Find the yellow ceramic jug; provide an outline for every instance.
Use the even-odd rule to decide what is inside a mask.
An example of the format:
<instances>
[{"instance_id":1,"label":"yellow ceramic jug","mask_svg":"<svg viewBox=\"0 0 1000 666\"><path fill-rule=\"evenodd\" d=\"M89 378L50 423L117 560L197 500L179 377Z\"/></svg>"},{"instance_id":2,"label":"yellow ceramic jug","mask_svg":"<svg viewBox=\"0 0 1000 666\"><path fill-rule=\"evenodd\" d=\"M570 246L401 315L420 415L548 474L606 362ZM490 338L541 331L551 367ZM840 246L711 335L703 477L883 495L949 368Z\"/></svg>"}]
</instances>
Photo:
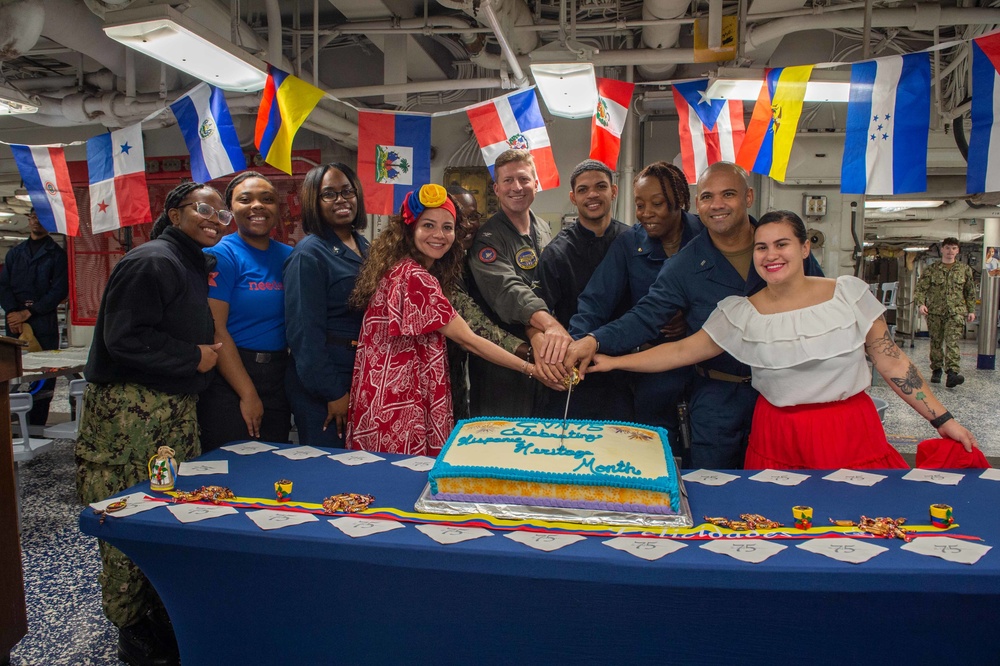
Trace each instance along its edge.
<instances>
[{"instance_id":1,"label":"yellow ceramic jug","mask_svg":"<svg viewBox=\"0 0 1000 666\"><path fill-rule=\"evenodd\" d=\"M175 485L176 473L176 464L174 458L175 451L167 446L160 446L157 451L157 454L150 459L148 463L148 469L150 477L150 488L152 491L163 492L173 490Z\"/></svg>"}]
</instances>

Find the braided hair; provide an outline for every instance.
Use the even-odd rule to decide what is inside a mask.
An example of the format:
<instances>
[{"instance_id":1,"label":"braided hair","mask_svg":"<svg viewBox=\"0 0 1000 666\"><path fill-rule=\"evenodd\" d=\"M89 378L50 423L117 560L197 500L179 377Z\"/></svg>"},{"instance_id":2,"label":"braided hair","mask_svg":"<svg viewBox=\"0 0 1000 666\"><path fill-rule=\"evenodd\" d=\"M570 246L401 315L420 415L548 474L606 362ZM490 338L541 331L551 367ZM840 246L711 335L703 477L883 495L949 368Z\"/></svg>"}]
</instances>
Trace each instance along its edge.
<instances>
[{"instance_id":1,"label":"braided hair","mask_svg":"<svg viewBox=\"0 0 1000 666\"><path fill-rule=\"evenodd\" d=\"M645 166L633 179L633 185L643 178L649 177L658 179L660 183L662 192L669 202L673 200L678 207L686 211L690 205L690 190L684 173L674 165L661 160ZM673 192L673 198L668 194Z\"/></svg>"},{"instance_id":2,"label":"braided hair","mask_svg":"<svg viewBox=\"0 0 1000 666\"><path fill-rule=\"evenodd\" d=\"M217 192L214 188L204 183L186 182L177 186L167 194L162 211L155 221L150 234L150 240L156 239L172 224L169 218L169 210L178 209L186 197L193 192L205 188L207 188Z\"/></svg>"}]
</instances>

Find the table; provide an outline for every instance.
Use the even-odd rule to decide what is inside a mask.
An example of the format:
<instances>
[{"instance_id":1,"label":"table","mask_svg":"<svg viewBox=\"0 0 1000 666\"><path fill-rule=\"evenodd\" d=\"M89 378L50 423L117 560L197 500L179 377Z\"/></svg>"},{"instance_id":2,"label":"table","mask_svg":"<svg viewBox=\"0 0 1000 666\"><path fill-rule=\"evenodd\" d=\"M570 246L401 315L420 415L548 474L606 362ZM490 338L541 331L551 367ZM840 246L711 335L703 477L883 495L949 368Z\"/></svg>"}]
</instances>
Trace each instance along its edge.
<instances>
[{"instance_id":1,"label":"table","mask_svg":"<svg viewBox=\"0 0 1000 666\"><path fill-rule=\"evenodd\" d=\"M37 352L24 352L22 358L22 376L14 383L24 383L62 376L68 376L82 373L89 357L89 347L70 347L65 349L55 350L45 350Z\"/></svg>"},{"instance_id":2,"label":"table","mask_svg":"<svg viewBox=\"0 0 1000 666\"><path fill-rule=\"evenodd\" d=\"M829 517L910 516L910 523L926 523L930 503L953 505L960 533L981 536L993 549L971 566L901 551L902 541L877 540L890 550L859 566L840 562L795 548L796 541L784 541L788 548L756 566L701 549L699 541L653 562L602 545L608 538L592 537L552 552L539 552L496 533L491 537L440 546L408 523L404 528L352 540L322 518L317 522L264 532L242 513L184 525L163 508L101 523L89 508L80 515L81 530L113 543L136 561L157 588L173 620L185 666L222 663L600 663L826 663L843 665L905 659L909 663L995 663L1000 652L1000 511L1000 482L979 479L975 470L954 487L901 480L898 470L871 488L822 480L820 471L797 487L784 487L741 478L722 487L688 484L693 515L731 516L750 511L790 522L792 505L813 505L817 525ZM399 456L381 454L388 460L350 468L325 457L294 462L269 452L244 457L218 449L200 460L229 460L229 475L179 477L180 491L211 484L229 486L240 496L273 498L273 482L283 477L294 481L293 500L316 502L338 492L374 493L377 505L409 509L426 482L426 474L391 465ZM147 483L128 491L148 491Z\"/></svg>"}]
</instances>

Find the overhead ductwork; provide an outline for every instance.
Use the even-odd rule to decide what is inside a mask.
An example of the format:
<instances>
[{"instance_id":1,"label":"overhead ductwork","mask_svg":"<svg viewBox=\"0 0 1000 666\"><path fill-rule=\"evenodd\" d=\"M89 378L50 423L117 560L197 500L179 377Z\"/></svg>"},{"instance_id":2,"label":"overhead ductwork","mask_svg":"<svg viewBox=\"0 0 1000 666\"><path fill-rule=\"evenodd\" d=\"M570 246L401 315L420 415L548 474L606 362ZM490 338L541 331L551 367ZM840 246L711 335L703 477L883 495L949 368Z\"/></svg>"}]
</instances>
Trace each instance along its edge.
<instances>
[{"instance_id":1,"label":"overhead ductwork","mask_svg":"<svg viewBox=\"0 0 1000 666\"><path fill-rule=\"evenodd\" d=\"M44 23L45 13L41 0L16 0L0 3L0 62L19 57L32 49L41 35Z\"/></svg>"}]
</instances>

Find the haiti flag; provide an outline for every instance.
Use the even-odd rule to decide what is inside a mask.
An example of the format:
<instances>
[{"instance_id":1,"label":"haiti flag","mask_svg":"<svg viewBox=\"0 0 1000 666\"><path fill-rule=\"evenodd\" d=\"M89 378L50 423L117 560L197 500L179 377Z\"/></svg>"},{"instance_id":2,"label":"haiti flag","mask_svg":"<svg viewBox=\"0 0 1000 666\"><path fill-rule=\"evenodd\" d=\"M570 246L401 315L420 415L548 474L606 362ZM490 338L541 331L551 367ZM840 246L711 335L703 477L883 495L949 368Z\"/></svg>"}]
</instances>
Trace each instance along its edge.
<instances>
[{"instance_id":1,"label":"haiti flag","mask_svg":"<svg viewBox=\"0 0 1000 666\"><path fill-rule=\"evenodd\" d=\"M422 115L385 113L366 111L359 111L358 152L358 174L365 191L365 212L372 214L390 215L398 213L406 194L416 187L430 182L431 117Z\"/></svg>"}]
</instances>

